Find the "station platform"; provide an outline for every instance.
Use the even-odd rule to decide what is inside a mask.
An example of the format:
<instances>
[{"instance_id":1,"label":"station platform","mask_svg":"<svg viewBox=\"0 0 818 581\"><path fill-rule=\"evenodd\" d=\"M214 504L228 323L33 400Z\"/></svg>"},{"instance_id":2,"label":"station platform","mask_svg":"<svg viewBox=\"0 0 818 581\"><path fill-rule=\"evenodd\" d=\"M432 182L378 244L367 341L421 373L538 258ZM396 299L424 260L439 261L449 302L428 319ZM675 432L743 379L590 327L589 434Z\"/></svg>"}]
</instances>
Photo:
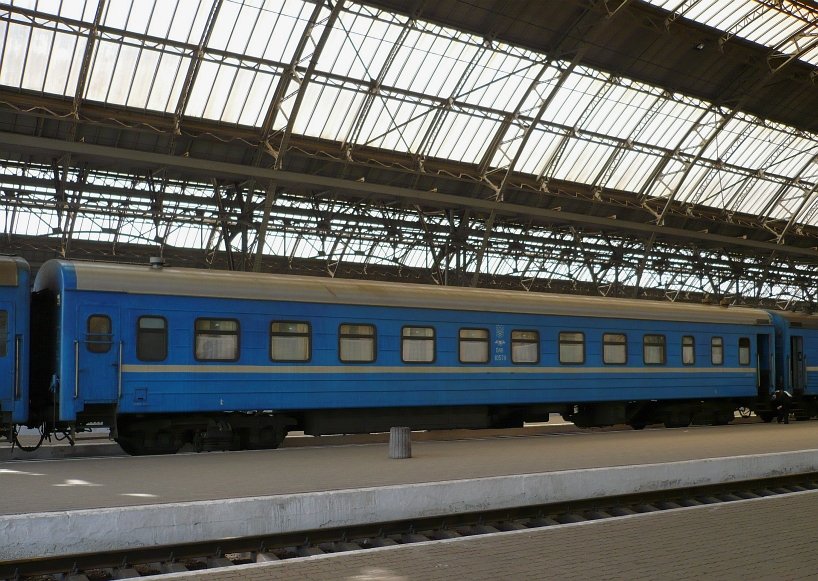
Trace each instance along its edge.
<instances>
[{"instance_id":1,"label":"station platform","mask_svg":"<svg viewBox=\"0 0 818 581\"><path fill-rule=\"evenodd\" d=\"M578 431L540 435L440 441L413 441L412 459L389 460L387 443L310 447L286 447L278 450L143 457L114 457L0 462L0 484L4 492L0 508L0 560L203 541L241 535L261 535L560 502L818 471L818 422L798 422L787 425L757 424L634 431Z\"/></svg>"},{"instance_id":2,"label":"station platform","mask_svg":"<svg viewBox=\"0 0 818 581\"><path fill-rule=\"evenodd\" d=\"M328 580L339 581L449 581L453 579L485 580L510 579L610 580L657 579L669 580L706 579L814 579L818 570L818 542L814 534L814 524L818 518L818 492L813 491L730 503L679 509L535 529L380 548L350 553L335 553L311 557L218 569L154 576L156 580L219 581L274 579L278 581Z\"/></svg>"}]
</instances>

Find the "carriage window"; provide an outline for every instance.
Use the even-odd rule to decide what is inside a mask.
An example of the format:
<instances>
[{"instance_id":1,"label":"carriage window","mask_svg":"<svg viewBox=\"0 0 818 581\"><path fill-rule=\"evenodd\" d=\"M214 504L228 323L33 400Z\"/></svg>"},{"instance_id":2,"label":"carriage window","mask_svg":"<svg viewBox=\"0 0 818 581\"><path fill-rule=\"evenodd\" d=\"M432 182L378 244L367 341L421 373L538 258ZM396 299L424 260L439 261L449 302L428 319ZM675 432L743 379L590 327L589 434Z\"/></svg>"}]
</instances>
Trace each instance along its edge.
<instances>
[{"instance_id":1,"label":"carriage window","mask_svg":"<svg viewBox=\"0 0 818 581\"><path fill-rule=\"evenodd\" d=\"M539 333L536 331L514 330L511 333L511 355L512 363L520 364L521 363L539 363Z\"/></svg>"},{"instance_id":2,"label":"carriage window","mask_svg":"<svg viewBox=\"0 0 818 581\"><path fill-rule=\"evenodd\" d=\"M603 336L603 363L608 364L626 364L627 360L627 343L625 334L617 333L605 333Z\"/></svg>"},{"instance_id":3,"label":"carriage window","mask_svg":"<svg viewBox=\"0 0 818 581\"><path fill-rule=\"evenodd\" d=\"M165 319L161 317L149 316L143 316L138 319L137 327L137 358L143 361L161 361L167 358L167 324Z\"/></svg>"},{"instance_id":4,"label":"carriage window","mask_svg":"<svg viewBox=\"0 0 818 581\"><path fill-rule=\"evenodd\" d=\"M724 362L724 351L723 338L719 337L713 337L711 340L711 361L713 365L722 365Z\"/></svg>"},{"instance_id":5,"label":"carriage window","mask_svg":"<svg viewBox=\"0 0 818 581\"><path fill-rule=\"evenodd\" d=\"M459 329L459 361L462 363L487 363L489 360L489 331L485 329Z\"/></svg>"},{"instance_id":6,"label":"carriage window","mask_svg":"<svg viewBox=\"0 0 818 581\"><path fill-rule=\"evenodd\" d=\"M559 362L562 364L580 364L584 363L585 356L584 349L584 334L580 332L559 332Z\"/></svg>"},{"instance_id":7,"label":"carriage window","mask_svg":"<svg viewBox=\"0 0 818 581\"><path fill-rule=\"evenodd\" d=\"M374 362L376 357L375 328L373 325L363 324L341 324L339 330L339 357L342 362Z\"/></svg>"},{"instance_id":8,"label":"carriage window","mask_svg":"<svg viewBox=\"0 0 818 581\"><path fill-rule=\"evenodd\" d=\"M739 365L749 365L751 361L751 350L750 338L743 337L739 339Z\"/></svg>"},{"instance_id":9,"label":"carriage window","mask_svg":"<svg viewBox=\"0 0 818 581\"><path fill-rule=\"evenodd\" d=\"M236 361L239 357L239 323L235 320L207 319L197 319L195 323L195 356L196 360L217 361Z\"/></svg>"},{"instance_id":10,"label":"carriage window","mask_svg":"<svg viewBox=\"0 0 818 581\"><path fill-rule=\"evenodd\" d=\"M751 360L750 349L751 347L749 338L743 337L739 339L739 365L749 365Z\"/></svg>"},{"instance_id":11,"label":"carriage window","mask_svg":"<svg viewBox=\"0 0 818 581\"><path fill-rule=\"evenodd\" d=\"M309 360L311 355L310 334L310 325L305 322L271 322L270 354L271 360L293 362Z\"/></svg>"},{"instance_id":12,"label":"carriage window","mask_svg":"<svg viewBox=\"0 0 818 581\"><path fill-rule=\"evenodd\" d=\"M643 341L643 360L645 364L658 365L666 364L666 352L665 348L666 344L664 335L645 335Z\"/></svg>"},{"instance_id":13,"label":"carriage window","mask_svg":"<svg viewBox=\"0 0 818 581\"><path fill-rule=\"evenodd\" d=\"M5 357L7 354L8 330L8 312L5 310L0 310L0 357Z\"/></svg>"},{"instance_id":14,"label":"carriage window","mask_svg":"<svg viewBox=\"0 0 818 581\"><path fill-rule=\"evenodd\" d=\"M695 341L693 336L682 336L682 363L685 365L695 365Z\"/></svg>"},{"instance_id":15,"label":"carriage window","mask_svg":"<svg viewBox=\"0 0 818 581\"><path fill-rule=\"evenodd\" d=\"M112 326L110 317L106 315L90 315L87 321L87 336L86 343L88 351L94 353L106 353L110 351L112 342Z\"/></svg>"},{"instance_id":16,"label":"carriage window","mask_svg":"<svg viewBox=\"0 0 818 581\"><path fill-rule=\"evenodd\" d=\"M402 361L408 363L429 363L434 361L435 357L435 332L433 328L429 327L405 327L402 329L401 342L401 351Z\"/></svg>"}]
</instances>

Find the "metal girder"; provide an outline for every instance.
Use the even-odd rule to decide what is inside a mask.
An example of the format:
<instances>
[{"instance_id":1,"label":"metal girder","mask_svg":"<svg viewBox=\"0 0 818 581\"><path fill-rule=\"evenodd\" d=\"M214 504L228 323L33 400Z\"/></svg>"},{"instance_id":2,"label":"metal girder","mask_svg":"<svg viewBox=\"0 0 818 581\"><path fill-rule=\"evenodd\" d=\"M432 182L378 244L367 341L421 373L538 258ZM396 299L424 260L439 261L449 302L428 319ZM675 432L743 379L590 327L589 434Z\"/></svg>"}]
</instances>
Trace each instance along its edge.
<instances>
[{"instance_id":1,"label":"metal girder","mask_svg":"<svg viewBox=\"0 0 818 581\"><path fill-rule=\"evenodd\" d=\"M200 70L206 46L212 34L223 0L214 0L203 30L201 38L191 59L174 112L174 134L181 134L181 120L187 107L188 102L199 71Z\"/></svg>"},{"instance_id":2,"label":"metal girder","mask_svg":"<svg viewBox=\"0 0 818 581\"><path fill-rule=\"evenodd\" d=\"M494 209L499 217L523 217L541 223L572 224L589 226L605 229L674 238L730 247L738 247L763 251L773 250L814 259L818 258L818 250L765 242L637 222L514 204L429 191L409 189L382 184L262 168L216 161L131 150L127 151L84 143L71 143L55 140L0 132L0 145L26 149L53 151L67 151L82 157L118 161L124 165L161 166L187 174L261 180L272 180L284 186L312 189L338 191L355 198L394 199L413 204L425 204L439 208L456 208L467 207L487 217Z\"/></svg>"},{"instance_id":3,"label":"metal girder","mask_svg":"<svg viewBox=\"0 0 818 581\"><path fill-rule=\"evenodd\" d=\"M280 170L284 165L289 141L305 92L330 33L345 0L337 0L325 24L320 38L311 56L309 64L302 77L298 78L297 65L305 59L305 50L314 28L317 24L325 2L331 6L330 0L323 0L316 3L308 24L300 40L288 70L283 73L277 85L261 129L261 140L255 155L254 165L260 165L265 153L275 159L273 167ZM263 253L266 241L269 220L277 186L273 179L267 183L262 219L258 228L256 254L252 270L257 272L261 269ZM270 142L275 122L283 101L292 82L299 84L291 114L276 150Z\"/></svg>"}]
</instances>

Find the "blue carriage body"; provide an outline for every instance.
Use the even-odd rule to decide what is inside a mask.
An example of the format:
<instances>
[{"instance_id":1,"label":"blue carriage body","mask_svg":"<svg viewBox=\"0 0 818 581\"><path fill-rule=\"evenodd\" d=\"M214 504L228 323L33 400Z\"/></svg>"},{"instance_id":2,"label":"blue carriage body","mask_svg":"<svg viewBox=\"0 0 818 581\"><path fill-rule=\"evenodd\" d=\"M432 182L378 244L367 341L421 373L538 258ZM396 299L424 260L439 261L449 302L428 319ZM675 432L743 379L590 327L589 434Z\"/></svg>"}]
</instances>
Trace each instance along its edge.
<instances>
[{"instance_id":1,"label":"blue carriage body","mask_svg":"<svg viewBox=\"0 0 818 581\"><path fill-rule=\"evenodd\" d=\"M28 264L23 259L15 257L0 256L0 429L6 426L25 422L28 418L29 322L30 296L30 273Z\"/></svg>"},{"instance_id":2,"label":"blue carriage body","mask_svg":"<svg viewBox=\"0 0 818 581\"><path fill-rule=\"evenodd\" d=\"M500 291L443 288L419 285L73 262L54 260L45 264L36 278L35 291L50 294L57 324L56 347L49 362L60 421L69 422L96 406L114 406L116 415L220 412L336 410L487 406L578 406L586 403L670 400L718 400L747 401L769 392L776 370L774 318L763 310ZM310 347L298 360L276 360L271 350L277 327L299 324L302 332L291 345ZM339 350L345 340L354 357L342 362ZM419 340L421 361L404 344ZM343 337L343 329L365 330L368 335ZM422 330L422 338L407 336L407 330ZM785 328L789 320L776 319ZM214 346L216 357L205 350ZM605 346L612 336L617 344Z\"/></svg>"}]
</instances>

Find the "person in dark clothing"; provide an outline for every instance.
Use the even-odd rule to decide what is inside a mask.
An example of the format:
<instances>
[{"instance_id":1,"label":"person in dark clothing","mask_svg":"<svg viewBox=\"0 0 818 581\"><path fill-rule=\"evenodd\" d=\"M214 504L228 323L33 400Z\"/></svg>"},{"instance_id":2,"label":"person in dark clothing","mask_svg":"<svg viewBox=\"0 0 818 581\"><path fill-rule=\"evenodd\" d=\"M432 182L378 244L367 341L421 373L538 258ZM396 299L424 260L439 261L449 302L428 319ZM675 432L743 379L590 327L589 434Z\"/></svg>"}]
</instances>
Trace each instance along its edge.
<instances>
[{"instance_id":1,"label":"person in dark clothing","mask_svg":"<svg viewBox=\"0 0 818 581\"><path fill-rule=\"evenodd\" d=\"M778 389L771 395L771 402L777 414L777 420L779 424L782 423L789 424L789 416L791 395L786 391L782 389Z\"/></svg>"}]
</instances>

